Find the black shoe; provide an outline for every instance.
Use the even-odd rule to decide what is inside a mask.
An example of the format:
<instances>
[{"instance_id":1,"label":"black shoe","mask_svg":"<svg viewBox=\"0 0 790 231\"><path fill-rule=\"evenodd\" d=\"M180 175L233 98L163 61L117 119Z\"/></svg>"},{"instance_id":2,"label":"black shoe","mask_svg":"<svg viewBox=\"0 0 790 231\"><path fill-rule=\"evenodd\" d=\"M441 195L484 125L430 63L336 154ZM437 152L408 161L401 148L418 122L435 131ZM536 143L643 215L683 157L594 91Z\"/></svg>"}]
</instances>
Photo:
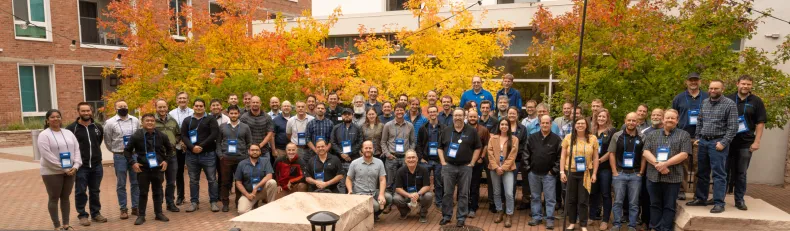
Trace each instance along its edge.
<instances>
[{"instance_id":1,"label":"black shoe","mask_svg":"<svg viewBox=\"0 0 790 231\"><path fill-rule=\"evenodd\" d=\"M141 225L146 222L145 216L138 216L134 224L135 225Z\"/></svg>"},{"instance_id":2,"label":"black shoe","mask_svg":"<svg viewBox=\"0 0 790 231\"><path fill-rule=\"evenodd\" d=\"M465 225L464 223L466 222L463 220L458 220L456 224L456 227L464 227Z\"/></svg>"},{"instance_id":3,"label":"black shoe","mask_svg":"<svg viewBox=\"0 0 790 231\"><path fill-rule=\"evenodd\" d=\"M184 201L184 198L180 197L178 198L177 199L175 203L177 205L182 205Z\"/></svg>"},{"instance_id":4,"label":"black shoe","mask_svg":"<svg viewBox=\"0 0 790 231\"><path fill-rule=\"evenodd\" d=\"M550 220L546 222L546 229L549 230L553 230L554 228L554 226L553 221Z\"/></svg>"},{"instance_id":5,"label":"black shoe","mask_svg":"<svg viewBox=\"0 0 790 231\"><path fill-rule=\"evenodd\" d=\"M708 199L710 200L706 201L706 205L715 205L715 201L714 203L713 199Z\"/></svg>"},{"instance_id":6,"label":"black shoe","mask_svg":"<svg viewBox=\"0 0 790 231\"><path fill-rule=\"evenodd\" d=\"M168 204L167 206L167 210L171 212L180 212L180 209L173 204Z\"/></svg>"},{"instance_id":7,"label":"black shoe","mask_svg":"<svg viewBox=\"0 0 790 231\"><path fill-rule=\"evenodd\" d=\"M131 215L138 216L139 216L138 209L139 208L132 208L131 211Z\"/></svg>"},{"instance_id":8,"label":"black shoe","mask_svg":"<svg viewBox=\"0 0 790 231\"><path fill-rule=\"evenodd\" d=\"M378 215L374 215L374 220L375 222L379 222L381 219Z\"/></svg>"},{"instance_id":9,"label":"black shoe","mask_svg":"<svg viewBox=\"0 0 790 231\"><path fill-rule=\"evenodd\" d=\"M229 202L225 202L224 204L223 202L222 212L229 212Z\"/></svg>"},{"instance_id":10,"label":"black shoe","mask_svg":"<svg viewBox=\"0 0 790 231\"><path fill-rule=\"evenodd\" d=\"M745 202L736 202L735 205L736 208L740 210L744 210L744 211L748 210L747 205L746 207Z\"/></svg>"},{"instance_id":11,"label":"black shoe","mask_svg":"<svg viewBox=\"0 0 790 231\"><path fill-rule=\"evenodd\" d=\"M530 206L529 205L525 203L521 203L517 208L517 210L525 210L529 209Z\"/></svg>"},{"instance_id":12,"label":"black shoe","mask_svg":"<svg viewBox=\"0 0 790 231\"><path fill-rule=\"evenodd\" d=\"M440 222L439 224L442 226L447 224L451 221L448 219L443 218Z\"/></svg>"},{"instance_id":13,"label":"black shoe","mask_svg":"<svg viewBox=\"0 0 790 231\"><path fill-rule=\"evenodd\" d=\"M163 213L157 213L159 214L155 214L155 220L164 221L162 222L167 222L169 221L169 217L168 219Z\"/></svg>"},{"instance_id":14,"label":"black shoe","mask_svg":"<svg viewBox=\"0 0 790 231\"><path fill-rule=\"evenodd\" d=\"M536 226L540 224L542 222L539 220L532 219L534 220L530 220L528 223L529 226Z\"/></svg>"},{"instance_id":15,"label":"black shoe","mask_svg":"<svg viewBox=\"0 0 790 231\"><path fill-rule=\"evenodd\" d=\"M686 203L686 206L705 206L707 205L704 201L697 199L695 199Z\"/></svg>"},{"instance_id":16,"label":"black shoe","mask_svg":"<svg viewBox=\"0 0 790 231\"><path fill-rule=\"evenodd\" d=\"M710 211L710 213L719 213L724 212L725 209L724 206L719 205L715 205Z\"/></svg>"}]
</instances>

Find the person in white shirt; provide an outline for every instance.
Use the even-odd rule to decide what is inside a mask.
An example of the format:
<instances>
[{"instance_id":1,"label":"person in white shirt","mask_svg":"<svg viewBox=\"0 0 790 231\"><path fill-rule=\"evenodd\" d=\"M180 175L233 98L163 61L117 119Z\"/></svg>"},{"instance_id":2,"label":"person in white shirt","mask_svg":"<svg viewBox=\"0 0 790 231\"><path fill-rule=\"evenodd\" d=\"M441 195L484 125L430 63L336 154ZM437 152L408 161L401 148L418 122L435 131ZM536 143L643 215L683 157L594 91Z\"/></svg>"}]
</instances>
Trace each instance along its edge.
<instances>
[{"instance_id":1,"label":"person in white shirt","mask_svg":"<svg viewBox=\"0 0 790 231\"><path fill-rule=\"evenodd\" d=\"M49 198L48 205L49 214L56 230L74 230L69 224L70 212L70 196L74 186L75 178L77 171L82 164L82 160L78 141L72 132L66 129L62 129L61 113L56 109L50 109L46 114L45 130L38 134L38 150L41 157L40 162L41 166L40 171ZM63 221L62 226L58 216L58 205L60 205L60 209Z\"/></svg>"},{"instance_id":2,"label":"person in white shirt","mask_svg":"<svg viewBox=\"0 0 790 231\"><path fill-rule=\"evenodd\" d=\"M306 152L308 148L307 143L306 131L306 127L309 122L315 118L313 116L307 115L306 110L306 106L305 102L301 101L297 101L295 104L297 113L296 116L292 116L288 121L286 127L286 136L290 137L291 143L297 144L298 150L298 154L300 157L305 156Z\"/></svg>"},{"instance_id":3,"label":"person in white shirt","mask_svg":"<svg viewBox=\"0 0 790 231\"><path fill-rule=\"evenodd\" d=\"M183 141L179 141L179 142L176 146L177 166L176 179L177 190L177 194L176 205L180 205L183 204L185 193L184 173L185 165L185 158L184 149L185 147ZM178 107L170 111L168 114L176 120L180 129L185 118L190 117L194 114L194 110L188 107L189 99L189 95L185 92L179 92L176 97L176 102ZM247 103L245 97L245 105Z\"/></svg>"},{"instance_id":4,"label":"person in white shirt","mask_svg":"<svg viewBox=\"0 0 790 231\"><path fill-rule=\"evenodd\" d=\"M135 117L129 114L128 104L125 101L121 100L115 103L116 115L107 120L104 125L104 140L107 149L113 153L113 159L116 178L116 191L121 212L120 219L128 219L126 184L128 174L128 180L131 186L132 215L137 215L138 202L139 196L139 188L136 174L132 170L127 161L123 153L124 149L131 138L131 136L141 125L140 121Z\"/></svg>"}]
</instances>

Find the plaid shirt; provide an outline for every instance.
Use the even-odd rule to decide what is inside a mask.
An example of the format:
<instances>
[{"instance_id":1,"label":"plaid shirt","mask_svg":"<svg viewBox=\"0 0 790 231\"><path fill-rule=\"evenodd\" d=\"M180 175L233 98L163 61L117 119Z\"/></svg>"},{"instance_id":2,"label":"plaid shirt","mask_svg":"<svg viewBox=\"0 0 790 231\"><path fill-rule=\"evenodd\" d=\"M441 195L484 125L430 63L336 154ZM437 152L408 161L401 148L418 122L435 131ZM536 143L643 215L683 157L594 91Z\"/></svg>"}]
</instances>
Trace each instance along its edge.
<instances>
[{"instance_id":1,"label":"plaid shirt","mask_svg":"<svg viewBox=\"0 0 790 231\"><path fill-rule=\"evenodd\" d=\"M330 141L331 135L334 125L331 119L325 117L320 120L317 117L309 122L306 127L306 132L305 136L308 138L308 142L312 142L314 145L318 141L318 137L322 137L328 144Z\"/></svg>"},{"instance_id":2,"label":"plaid shirt","mask_svg":"<svg viewBox=\"0 0 790 231\"><path fill-rule=\"evenodd\" d=\"M645 151L650 151L655 157L657 154L657 149L661 146L669 146L670 149L668 158L670 159L676 155L683 152L688 154L692 153L692 145L691 139L688 133L682 129L674 128L668 136L665 134L665 130L659 130L646 134L644 148ZM670 171L669 174L664 175L657 171L655 167L649 164L647 167L647 178L652 182L677 183L681 183L683 175L682 163L674 165L668 167Z\"/></svg>"},{"instance_id":3,"label":"plaid shirt","mask_svg":"<svg viewBox=\"0 0 790 231\"><path fill-rule=\"evenodd\" d=\"M713 101L709 98L704 100L701 111L698 118L698 123L696 129L696 138L699 139L705 136L723 136L720 142L726 147L736 135L738 128L738 116L737 107L734 101L728 98L721 96L718 101Z\"/></svg>"}]
</instances>

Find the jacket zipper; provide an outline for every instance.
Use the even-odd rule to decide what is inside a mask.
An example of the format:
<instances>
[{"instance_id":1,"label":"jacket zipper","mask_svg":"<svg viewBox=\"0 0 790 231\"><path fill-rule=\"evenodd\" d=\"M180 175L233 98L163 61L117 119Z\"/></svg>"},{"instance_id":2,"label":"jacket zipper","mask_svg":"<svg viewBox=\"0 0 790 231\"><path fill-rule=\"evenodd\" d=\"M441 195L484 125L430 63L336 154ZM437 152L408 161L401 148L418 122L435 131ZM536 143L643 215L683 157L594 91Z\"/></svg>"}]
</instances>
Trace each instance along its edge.
<instances>
[{"instance_id":1,"label":"jacket zipper","mask_svg":"<svg viewBox=\"0 0 790 231\"><path fill-rule=\"evenodd\" d=\"M82 125L85 127L87 136L88 137L89 145L89 168L92 168L92 147L91 134L90 134L88 126L86 126Z\"/></svg>"}]
</instances>

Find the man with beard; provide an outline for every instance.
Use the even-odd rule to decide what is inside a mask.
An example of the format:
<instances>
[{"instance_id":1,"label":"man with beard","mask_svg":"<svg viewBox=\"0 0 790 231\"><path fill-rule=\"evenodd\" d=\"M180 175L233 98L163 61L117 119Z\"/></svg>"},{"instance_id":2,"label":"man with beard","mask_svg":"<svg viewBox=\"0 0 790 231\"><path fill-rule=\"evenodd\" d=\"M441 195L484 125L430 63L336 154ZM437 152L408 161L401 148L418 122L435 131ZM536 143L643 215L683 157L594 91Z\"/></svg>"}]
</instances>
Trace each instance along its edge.
<instances>
[{"instance_id":1,"label":"man with beard","mask_svg":"<svg viewBox=\"0 0 790 231\"><path fill-rule=\"evenodd\" d=\"M679 116L678 127L686 131L694 142L696 138L696 128L700 111L702 105L702 101L708 98L708 93L700 90L700 75L697 73L690 73L685 81L687 90L675 96L672 102L672 108L679 112ZM679 199L684 201L686 198L685 192L694 193L694 186L693 182L698 160L698 148L695 143L692 147L692 151L689 158L687 158L684 164L684 176Z\"/></svg>"},{"instance_id":2,"label":"man with beard","mask_svg":"<svg viewBox=\"0 0 790 231\"><path fill-rule=\"evenodd\" d=\"M162 99L158 99L155 104L157 113L155 114L156 124L156 129L161 133L167 136L172 146L177 146L181 141L180 129L176 120L168 114L168 104L166 100ZM166 184L165 191L165 199L167 206L167 210L173 212L179 212L180 210L175 204L174 198L175 194L178 166L176 164L178 160L177 156L175 151L167 154L166 159L170 164L165 173L165 180Z\"/></svg>"},{"instance_id":3,"label":"man with beard","mask_svg":"<svg viewBox=\"0 0 790 231\"><path fill-rule=\"evenodd\" d=\"M277 183L284 195L282 196L288 195L294 192L307 192L307 186L303 172L304 161L299 157L296 144L288 143L286 146L284 155L279 156L275 162L275 179Z\"/></svg>"},{"instance_id":4,"label":"man with beard","mask_svg":"<svg viewBox=\"0 0 790 231\"><path fill-rule=\"evenodd\" d=\"M270 102L269 107L270 105L270 110L267 114L272 118L274 118L279 115L280 115L281 111L280 110L280 99L274 96L270 98Z\"/></svg>"},{"instance_id":5,"label":"man with beard","mask_svg":"<svg viewBox=\"0 0 790 231\"><path fill-rule=\"evenodd\" d=\"M132 215L138 215L139 186L137 176L132 170L127 161L123 153L124 148L126 147L132 135L141 125L140 121L135 117L129 114L128 104L125 101L121 100L115 103L116 115L107 120L104 124L104 139L107 149L114 153L113 157L116 177L116 191L121 212L120 219L128 219L127 200L126 188L127 176L131 187Z\"/></svg>"},{"instance_id":6,"label":"man with beard","mask_svg":"<svg viewBox=\"0 0 790 231\"><path fill-rule=\"evenodd\" d=\"M461 107L465 106L468 101L474 101L477 106L475 109L478 114L480 109L479 106L481 101L486 100L493 101L494 99L491 93L482 87L483 82L481 77L477 76L473 76L471 81L472 85L472 89L467 90L461 95L460 102L459 106Z\"/></svg>"},{"instance_id":7,"label":"man with beard","mask_svg":"<svg viewBox=\"0 0 790 231\"><path fill-rule=\"evenodd\" d=\"M338 187L337 185L344 176L341 163L338 157L334 155L328 155L328 142L323 139L319 139L315 144L316 150L316 156L305 162L306 164L306 169L305 173L310 192L338 193Z\"/></svg>"},{"instance_id":8,"label":"man with beard","mask_svg":"<svg viewBox=\"0 0 790 231\"><path fill-rule=\"evenodd\" d=\"M382 104L382 114L379 115L379 119L383 125L391 121L395 118L393 114L392 115L393 107L392 103L391 103L387 101Z\"/></svg>"},{"instance_id":9,"label":"man with beard","mask_svg":"<svg viewBox=\"0 0 790 231\"><path fill-rule=\"evenodd\" d=\"M441 98L442 108L443 110L439 113L438 118L439 122L444 125L447 126L452 126L453 122L452 97L448 95L446 95Z\"/></svg>"},{"instance_id":10,"label":"man with beard","mask_svg":"<svg viewBox=\"0 0 790 231\"><path fill-rule=\"evenodd\" d=\"M744 195L746 191L746 175L752 153L760 148L760 142L767 117L765 107L762 99L751 92L752 86L752 78L747 75L739 77L737 85L738 92L727 97L735 101L738 108L739 118L739 127L738 132L733 141L732 149L730 147L729 157L727 164L728 182L730 182L730 190L734 189L735 203L736 208L743 210L747 210L744 199Z\"/></svg>"},{"instance_id":11,"label":"man with beard","mask_svg":"<svg viewBox=\"0 0 790 231\"><path fill-rule=\"evenodd\" d=\"M242 214L250 211L255 204L259 201L266 201L268 204L274 201L278 190L276 181L273 178L274 171L267 156L262 156L260 148L256 143L250 145L248 152L250 157L240 162L234 175L236 186L243 196L239 201L237 207L237 213Z\"/></svg>"},{"instance_id":12,"label":"man with beard","mask_svg":"<svg viewBox=\"0 0 790 231\"><path fill-rule=\"evenodd\" d=\"M345 182L347 189L350 189L347 194L368 195L374 198L373 202L374 216L375 221L379 221L379 216L384 207L388 207L392 199L390 194L386 193L385 194L387 175L383 162L377 158L373 158L374 148L373 142L369 140L363 142L361 153L363 158L358 158L351 163Z\"/></svg>"},{"instance_id":13,"label":"man with beard","mask_svg":"<svg viewBox=\"0 0 790 231\"><path fill-rule=\"evenodd\" d=\"M274 139L275 147L274 158L285 155L286 151L285 152L286 146L290 141L290 139L287 135L287 123L291 116L291 105L289 101L283 101L282 106L281 113L272 119L274 126Z\"/></svg>"},{"instance_id":14,"label":"man with beard","mask_svg":"<svg viewBox=\"0 0 790 231\"><path fill-rule=\"evenodd\" d=\"M177 194L176 205L181 205L185 198L185 181L184 177L185 165L185 157L186 147L183 140L180 140L176 147L177 164L171 164L171 167L175 167L176 175ZM176 120L180 129L185 118L192 116L194 112L194 110L188 107L189 99L187 92L179 92L176 97L176 102L178 107L170 111L169 115ZM249 105L248 99L245 92L245 97L244 101L245 105Z\"/></svg>"},{"instance_id":15,"label":"man with beard","mask_svg":"<svg viewBox=\"0 0 790 231\"><path fill-rule=\"evenodd\" d=\"M252 96L250 103L250 110L248 113L241 116L240 121L248 125L251 131L252 137L251 143L255 143L261 148L262 156L270 156L270 153L273 153L273 142L274 128L272 118L261 110L261 99L257 96Z\"/></svg>"},{"instance_id":16,"label":"man with beard","mask_svg":"<svg viewBox=\"0 0 790 231\"><path fill-rule=\"evenodd\" d=\"M484 158L478 158L473 167L472 171L469 202L469 212L467 216L470 218L474 218L476 216L476 212L479 207L480 189L480 183L484 169L485 171L485 165L483 161ZM478 113L474 108L470 108L467 112L467 116L468 126L473 128L478 134L481 144L481 150L485 150L490 138L489 130L484 126L478 123Z\"/></svg>"},{"instance_id":17,"label":"man with beard","mask_svg":"<svg viewBox=\"0 0 790 231\"><path fill-rule=\"evenodd\" d=\"M316 115L315 112L317 100L315 96L313 95L308 95L306 101L307 109L306 113L309 115L314 116Z\"/></svg>"},{"instance_id":18,"label":"man with beard","mask_svg":"<svg viewBox=\"0 0 790 231\"><path fill-rule=\"evenodd\" d=\"M319 103L315 108L315 119L314 119L307 123L305 136L306 136L308 140L307 145L310 149L303 158L305 158L306 161L313 158L318 152L316 146L316 142L320 140L326 140L327 150L331 150L333 145L329 142L331 138L333 126L334 126L333 122L329 119L325 117L325 106L323 103Z\"/></svg>"},{"instance_id":19,"label":"man with beard","mask_svg":"<svg viewBox=\"0 0 790 231\"><path fill-rule=\"evenodd\" d=\"M651 118L650 122L651 126L642 133L645 134L645 135L653 131L660 130L664 127L662 122L664 111L662 108L654 108L651 113L650 119Z\"/></svg>"},{"instance_id":20,"label":"man with beard","mask_svg":"<svg viewBox=\"0 0 790 231\"><path fill-rule=\"evenodd\" d=\"M365 112L364 97L361 95L355 95L352 101L353 109L353 116L352 120L354 124L360 127L362 127L364 123L366 118L365 116Z\"/></svg>"},{"instance_id":21,"label":"man with beard","mask_svg":"<svg viewBox=\"0 0 790 231\"><path fill-rule=\"evenodd\" d=\"M699 147L696 191L693 200L685 204L688 206L706 206L708 196L710 177L712 172L713 180L713 200L714 206L710 212L713 213L720 213L724 211L724 199L726 191L726 176L725 165L731 142L739 130L738 109L734 101L726 97L721 97L724 90L724 83L719 80L713 80L709 86L709 98L703 101L696 130L697 143Z\"/></svg>"},{"instance_id":22,"label":"man with beard","mask_svg":"<svg viewBox=\"0 0 790 231\"><path fill-rule=\"evenodd\" d=\"M337 94L338 93L332 92L327 97L328 107L326 110L326 117L328 117L333 123L335 125L339 124L343 121L342 117L343 107L339 105L339 98Z\"/></svg>"},{"instance_id":23,"label":"man with beard","mask_svg":"<svg viewBox=\"0 0 790 231\"><path fill-rule=\"evenodd\" d=\"M545 103L541 103L536 106L537 116L538 120L539 120L545 115L549 115L550 117L548 107ZM559 135L561 131L560 130L558 126L552 122L550 131L558 135ZM540 122L538 122L538 126L540 126Z\"/></svg>"},{"instance_id":24,"label":"man with beard","mask_svg":"<svg viewBox=\"0 0 790 231\"><path fill-rule=\"evenodd\" d=\"M456 108L453 112L453 125L445 129L442 134L438 151L442 166L442 172L445 190L443 195L442 218L439 225L444 225L448 224L453 216L453 196L457 185L458 195L456 220L457 219L456 227L464 227L466 218L468 211L470 186L472 174L472 169L475 164L483 146L477 132L470 126L464 125L464 111Z\"/></svg>"},{"instance_id":25,"label":"man with beard","mask_svg":"<svg viewBox=\"0 0 790 231\"><path fill-rule=\"evenodd\" d=\"M85 206L90 200L90 216L92 220L98 223L106 223L107 219L101 215L100 191L100 187L103 175L101 144L103 140L103 128L100 124L95 124L92 117L93 111L92 105L86 102L80 102L77 109L80 118L65 128L74 134L79 144L82 161L82 165L78 170L76 174L75 189L75 205L81 225L85 226L89 226L91 222L89 215L85 210ZM88 197L89 192L90 198Z\"/></svg>"},{"instance_id":26,"label":"man with beard","mask_svg":"<svg viewBox=\"0 0 790 231\"><path fill-rule=\"evenodd\" d=\"M352 123L352 113L351 109L345 109L342 113L342 120L343 122L334 126L331 133L331 144L332 152L340 158L343 172L347 172L351 162L359 156L359 152L363 139L361 129ZM345 183L339 183L338 188L339 193L346 193ZM341 182L345 182L344 178Z\"/></svg>"},{"instance_id":27,"label":"man with beard","mask_svg":"<svg viewBox=\"0 0 790 231\"><path fill-rule=\"evenodd\" d=\"M397 104L404 103L404 104L408 104L409 99L408 95L404 94L402 94L398 96L398 99Z\"/></svg>"},{"instance_id":28,"label":"man with beard","mask_svg":"<svg viewBox=\"0 0 790 231\"><path fill-rule=\"evenodd\" d=\"M377 100L378 93L378 89L376 87L372 86L371 86L368 91L369 100L365 103L365 110L366 112L368 108L372 108L371 107L375 109L378 115L382 115L383 105L379 102Z\"/></svg>"},{"instance_id":29,"label":"man with beard","mask_svg":"<svg viewBox=\"0 0 790 231\"><path fill-rule=\"evenodd\" d=\"M191 205L185 212L193 212L199 209L200 175L202 170L205 174L207 179L210 202L212 212L218 212L219 208L216 204L219 198L216 177L216 141L219 131L215 118L205 113L205 102L201 99L196 99L193 104L194 114L183 121L182 124L187 125L181 127L181 134L187 150L185 160L188 168L190 188L190 199Z\"/></svg>"},{"instance_id":30,"label":"man with beard","mask_svg":"<svg viewBox=\"0 0 790 231\"><path fill-rule=\"evenodd\" d=\"M486 127L489 131L490 133L497 126L498 120L491 117L491 101L485 100L481 100L480 105L481 115L479 120L478 123ZM488 158L484 158L482 159L486 159Z\"/></svg>"},{"instance_id":31,"label":"man with beard","mask_svg":"<svg viewBox=\"0 0 790 231\"><path fill-rule=\"evenodd\" d=\"M495 114L494 115L497 120L507 119L507 113L509 101L510 100L506 97L501 97L498 99L497 106L497 110Z\"/></svg>"},{"instance_id":32,"label":"man with beard","mask_svg":"<svg viewBox=\"0 0 790 231\"><path fill-rule=\"evenodd\" d=\"M433 183L436 207L441 209L443 193L442 177L441 172L442 166L438 154L438 150L439 138L446 125L440 124L437 118L438 114L438 108L435 106L429 106L428 111L428 123L419 128L416 148L415 150L419 157L422 166L428 171L433 171Z\"/></svg>"},{"instance_id":33,"label":"man with beard","mask_svg":"<svg viewBox=\"0 0 790 231\"><path fill-rule=\"evenodd\" d=\"M220 199L223 203L222 212L229 212L229 196L232 183L232 179L238 165L241 161L247 158L247 147L252 143L252 139L250 127L246 124L239 122L239 111L238 107L232 106L228 111L230 122L222 125L217 139L220 143L217 146L217 153L220 160L219 169L222 174L218 174L221 178L219 182L220 186ZM235 202L238 206L238 201L241 195L237 187Z\"/></svg>"},{"instance_id":34,"label":"man with beard","mask_svg":"<svg viewBox=\"0 0 790 231\"><path fill-rule=\"evenodd\" d=\"M433 90L429 90L427 94L426 93L426 97L428 104L424 107L422 109L422 114L424 115L428 115L428 108L431 106L435 106L438 108L439 106L437 105L438 99L438 94Z\"/></svg>"}]
</instances>

